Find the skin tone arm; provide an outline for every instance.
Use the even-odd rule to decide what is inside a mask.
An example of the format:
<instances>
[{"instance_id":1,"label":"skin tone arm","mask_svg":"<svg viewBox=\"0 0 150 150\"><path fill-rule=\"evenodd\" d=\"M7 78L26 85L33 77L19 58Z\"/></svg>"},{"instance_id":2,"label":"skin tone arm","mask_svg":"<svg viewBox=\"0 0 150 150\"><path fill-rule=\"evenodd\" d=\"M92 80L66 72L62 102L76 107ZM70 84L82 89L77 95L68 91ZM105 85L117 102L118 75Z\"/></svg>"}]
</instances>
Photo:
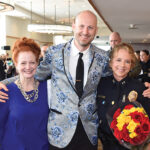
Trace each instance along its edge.
<instances>
[{"instance_id":1,"label":"skin tone arm","mask_svg":"<svg viewBox=\"0 0 150 150\"><path fill-rule=\"evenodd\" d=\"M145 81L145 85L148 89L143 92L143 96L146 97L150 98L150 83L146 82Z\"/></svg>"}]
</instances>

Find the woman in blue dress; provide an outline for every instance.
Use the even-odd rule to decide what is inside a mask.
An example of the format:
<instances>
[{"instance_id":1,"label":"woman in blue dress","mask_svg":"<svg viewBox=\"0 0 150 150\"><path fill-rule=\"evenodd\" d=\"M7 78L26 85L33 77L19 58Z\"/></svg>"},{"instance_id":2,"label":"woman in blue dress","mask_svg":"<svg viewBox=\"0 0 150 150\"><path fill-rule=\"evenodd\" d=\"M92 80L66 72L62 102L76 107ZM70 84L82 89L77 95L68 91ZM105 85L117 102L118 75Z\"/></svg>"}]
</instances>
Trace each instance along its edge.
<instances>
[{"instance_id":1,"label":"woman in blue dress","mask_svg":"<svg viewBox=\"0 0 150 150\"><path fill-rule=\"evenodd\" d=\"M47 99L47 85L46 81L40 82L34 79L35 72L37 67L40 54L40 47L34 40L26 38L21 38L16 41L12 49L13 55L13 61L17 70L19 77L16 81L7 85L9 98L5 103L0 103L0 150L49 150L49 145L47 133L47 126L49 110Z\"/></svg>"}]
</instances>

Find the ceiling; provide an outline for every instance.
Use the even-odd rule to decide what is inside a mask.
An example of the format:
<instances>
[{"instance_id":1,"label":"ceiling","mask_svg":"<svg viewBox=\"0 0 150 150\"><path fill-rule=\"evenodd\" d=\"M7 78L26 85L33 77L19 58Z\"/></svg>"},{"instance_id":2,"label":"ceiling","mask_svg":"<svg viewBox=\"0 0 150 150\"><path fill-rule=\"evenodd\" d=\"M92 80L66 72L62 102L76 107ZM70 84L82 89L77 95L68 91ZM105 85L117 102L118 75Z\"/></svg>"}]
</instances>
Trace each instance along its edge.
<instances>
[{"instance_id":1,"label":"ceiling","mask_svg":"<svg viewBox=\"0 0 150 150\"><path fill-rule=\"evenodd\" d=\"M95 43L104 44L108 41L108 36L111 32L110 30L89 2L88 0L15 0L14 7L15 5L15 10L10 12L7 12L6 15L8 15L21 18L22 19L29 19L31 23L44 24L44 22L47 24L58 24L71 25L74 18L80 11L89 9L90 10L94 12L97 15L98 21L99 32L98 32L97 36L99 36L102 38L95 38ZM32 21L31 19L32 17Z\"/></svg>"},{"instance_id":2,"label":"ceiling","mask_svg":"<svg viewBox=\"0 0 150 150\"><path fill-rule=\"evenodd\" d=\"M150 0L89 0L92 5L97 9L98 13L102 15L105 20L105 21L113 31L115 31L119 32L123 40L124 41L132 43L150 43L150 16L149 18L150 10Z\"/></svg>"},{"instance_id":3,"label":"ceiling","mask_svg":"<svg viewBox=\"0 0 150 150\"><path fill-rule=\"evenodd\" d=\"M99 31L96 40L100 40L108 42L108 37L111 31L115 31L119 32L123 40L124 41L132 43L144 43L142 42L150 43L150 20L149 16L150 12L150 0L113 0L15 0L15 11L6 14L17 17L21 17L23 19L32 19L32 23L39 23L56 24L60 24L71 25L72 21L79 11L86 10L88 9L95 12L98 18L98 23Z\"/></svg>"}]
</instances>

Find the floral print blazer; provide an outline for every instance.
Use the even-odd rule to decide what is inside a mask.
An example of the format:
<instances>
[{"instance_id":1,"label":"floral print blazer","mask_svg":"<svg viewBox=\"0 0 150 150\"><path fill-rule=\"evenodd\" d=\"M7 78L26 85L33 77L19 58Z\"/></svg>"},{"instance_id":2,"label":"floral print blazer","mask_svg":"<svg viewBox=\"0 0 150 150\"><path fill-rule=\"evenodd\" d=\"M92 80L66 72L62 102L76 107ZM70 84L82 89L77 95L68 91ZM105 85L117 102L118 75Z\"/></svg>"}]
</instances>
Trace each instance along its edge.
<instances>
[{"instance_id":1,"label":"floral print blazer","mask_svg":"<svg viewBox=\"0 0 150 150\"><path fill-rule=\"evenodd\" d=\"M49 115L48 126L48 132L49 142L53 145L57 147L62 148L66 147L70 142L75 132L76 127L77 125L79 115L80 116L83 126L88 137L92 144L95 145L97 144L97 136L98 120L96 104L96 94L97 86L101 76L105 76L110 74L108 67L108 62L109 58L107 52L98 48L91 44L90 49L90 65L87 82L83 90L83 96L79 99L71 76L69 72L69 58L72 39L67 43L54 46L48 48L46 55L43 61L40 65L37 70L36 78L40 80L44 80L49 76L51 76L51 83L50 81L51 91L49 91L51 98L51 102L50 106L51 111Z\"/></svg>"}]
</instances>

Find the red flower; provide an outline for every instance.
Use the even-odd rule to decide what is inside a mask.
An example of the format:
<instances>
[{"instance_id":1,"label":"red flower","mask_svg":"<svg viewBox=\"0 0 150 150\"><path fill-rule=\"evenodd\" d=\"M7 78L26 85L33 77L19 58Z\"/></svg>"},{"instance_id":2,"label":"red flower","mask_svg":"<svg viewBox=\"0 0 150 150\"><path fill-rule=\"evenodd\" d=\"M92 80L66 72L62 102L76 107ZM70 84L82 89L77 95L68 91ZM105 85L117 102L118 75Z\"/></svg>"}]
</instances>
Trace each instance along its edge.
<instances>
[{"instance_id":1,"label":"red flower","mask_svg":"<svg viewBox=\"0 0 150 150\"><path fill-rule=\"evenodd\" d=\"M114 114L113 117L113 119L115 119L120 115L121 111L121 109L119 107Z\"/></svg>"},{"instance_id":2,"label":"red flower","mask_svg":"<svg viewBox=\"0 0 150 150\"><path fill-rule=\"evenodd\" d=\"M123 108L126 109L130 109L135 106L132 105L130 104L128 105L127 105Z\"/></svg>"},{"instance_id":3,"label":"red flower","mask_svg":"<svg viewBox=\"0 0 150 150\"><path fill-rule=\"evenodd\" d=\"M118 129L116 128L114 131L114 136L120 141L122 139L122 135Z\"/></svg>"},{"instance_id":4,"label":"red flower","mask_svg":"<svg viewBox=\"0 0 150 150\"><path fill-rule=\"evenodd\" d=\"M144 114L140 112L136 112L138 111L131 113L130 114L130 115L135 122L137 122L141 123L145 117L145 114Z\"/></svg>"},{"instance_id":5,"label":"red flower","mask_svg":"<svg viewBox=\"0 0 150 150\"><path fill-rule=\"evenodd\" d=\"M150 122L146 120L143 122L142 121L141 127L142 133L147 134L149 134L150 130Z\"/></svg>"},{"instance_id":6,"label":"red flower","mask_svg":"<svg viewBox=\"0 0 150 150\"><path fill-rule=\"evenodd\" d=\"M137 126L135 130L135 133L139 135L141 134L141 127L139 126Z\"/></svg>"},{"instance_id":7,"label":"red flower","mask_svg":"<svg viewBox=\"0 0 150 150\"><path fill-rule=\"evenodd\" d=\"M110 128L114 129L118 127L116 127L117 122L118 121L114 120L111 122Z\"/></svg>"},{"instance_id":8,"label":"red flower","mask_svg":"<svg viewBox=\"0 0 150 150\"><path fill-rule=\"evenodd\" d=\"M131 139L130 143L133 145L139 145L143 143L147 137L147 135L141 134L140 135L132 139Z\"/></svg>"},{"instance_id":9,"label":"red flower","mask_svg":"<svg viewBox=\"0 0 150 150\"><path fill-rule=\"evenodd\" d=\"M120 134L122 134L122 138L124 141L129 142L130 140L129 133L127 129L127 125L126 123L123 127L122 133Z\"/></svg>"},{"instance_id":10,"label":"red flower","mask_svg":"<svg viewBox=\"0 0 150 150\"><path fill-rule=\"evenodd\" d=\"M144 141L146 141L144 140L148 137L147 136L146 134L141 134L139 137L139 143L141 143ZM141 141L142 142L140 142L140 141Z\"/></svg>"}]
</instances>

